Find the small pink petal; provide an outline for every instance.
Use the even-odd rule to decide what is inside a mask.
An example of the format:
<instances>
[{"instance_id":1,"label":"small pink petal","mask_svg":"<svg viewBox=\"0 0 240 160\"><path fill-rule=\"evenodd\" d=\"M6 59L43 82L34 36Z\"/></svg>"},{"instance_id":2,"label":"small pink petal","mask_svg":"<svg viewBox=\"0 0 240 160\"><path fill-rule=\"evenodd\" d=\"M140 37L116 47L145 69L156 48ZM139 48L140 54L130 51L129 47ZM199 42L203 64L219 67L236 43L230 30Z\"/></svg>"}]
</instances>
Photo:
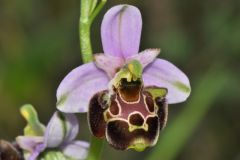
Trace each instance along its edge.
<instances>
[{"instance_id":1,"label":"small pink petal","mask_svg":"<svg viewBox=\"0 0 240 160\"><path fill-rule=\"evenodd\" d=\"M107 84L108 86L109 79L106 73L100 69L96 67L96 65L92 62L80 66L71 71L63 80L60 84L57 90L57 107L60 111L68 113L87 112L88 108L89 101L94 94L100 91L107 89Z\"/></svg>"},{"instance_id":2,"label":"small pink petal","mask_svg":"<svg viewBox=\"0 0 240 160\"><path fill-rule=\"evenodd\" d=\"M145 86L152 86L163 87L168 89L168 93L166 97L169 104L182 102L186 100L190 94L191 90L190 83L188 77L179 69L171 63L165 60L161 59L156 59L155 61L147 66L143 72L143 81Z\"/></svg>"},{"instance_id":3,"label":"small pink petal","mask_svg":"<svg viewBox=\"0 0 240 160\"><path fill-rule=\"evenodd\" d=\"M124 59L123 59L119 57L115 57L110 55L100 54L96 54L94 55L95 61L95 65L96 63L97 67L102 69L107 73L110 78L113 78L116 73L124 64Z\"/></svg>"},{"instance_id":4,"label":"small pink petal","mask_svg":"<svg viewBox=\"0 0 240 160\"><path fill-rule=\"evenodd\" d=\"M127 61L130 61L134 59L139 61L142 65L143 69L144 68L150 63L154 61L160 52L160 49L147 49L143 51L138 54L134 55L130 57L129 57Z\"/></svg>"},{"instance_id":5,"label":"small pink petal","mask_svg":"<svg viewBox=\"0 0 240 160\"><path fill-rule=\"evenodd\" d=\"M136 7L129 5L117 5L119 6L112 7L105 15L102 22L101 31L102 43L104 51L105 54L117 57L127 58L128 57L138 53L139 49L141 35L142 25L142 20L140 11Z\"/></svg>"}]
</instances>

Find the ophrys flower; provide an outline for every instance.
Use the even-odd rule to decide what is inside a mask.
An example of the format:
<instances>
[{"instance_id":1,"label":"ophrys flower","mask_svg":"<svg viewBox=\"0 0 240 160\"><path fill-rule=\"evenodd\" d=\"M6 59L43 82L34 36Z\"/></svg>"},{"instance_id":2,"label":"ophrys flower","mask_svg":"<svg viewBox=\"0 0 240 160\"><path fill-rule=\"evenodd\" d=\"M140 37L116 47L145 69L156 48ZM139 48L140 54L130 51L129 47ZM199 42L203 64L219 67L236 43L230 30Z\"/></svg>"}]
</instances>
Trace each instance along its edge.
<instances>
[{"instance_id":1,"label":"ophrys flower","mask_svg":"<svg viewBox=\"0 0 240 160\"><path fill-rule=\"evenodd\" d=\"M87 142L76 140L75 139L78 133L79 125L76 116L73 114L69 114L57 112L54 113L46 128L39 122L35 109L30 105L26 105L21 108L21 112L24 117L28 123L24 130L24 136L17 136L16 140L21 149L25 150L24 154L25 158L29 160L36 160L41 153L41 157L47 160L53 159L55 157L61 157L62 160L66 160L70 159L75 160L83 160L86 158L89 145Z\"/></svg>"},{"instance_id":2,"label":"ophrys flower","mask_svg":"<svg viewBox=\"0 0 240 160\"><path fill-rule=\"evenodd\" d=\"M148 49L139 53L139 49L142 26L142 20L140 11L136 7L128 5L119 5L110 9L105 15L102 22L101 31L102 42L104 54L95 54L95 62L84 64L71 71L62 81L57 90L57 107L60 111L70 113L87 112L88 110L89 101L93 96L96 93L103 90L107 90L109 81L113 78L116 72L128 62L134 59L139 61L142 64L143 70L142 78L145 86L156 86L169 89L166 98L169 104L182 102L186 100L190 93L190 84L186 75L179 69L171 63L162 59L156 58L160 51L160 49Z\"/></svg>"},{"instance_id":3,"label":"ophrys flower","mask_svg":"<svg viewBox=\"0 0 240 160\"><path fill-rule=\"evenodd\" d=\"M118 149L122 149L133 148L139 151L155 144L160 130L165 126L167 117L167 104L184 102L190 93L190 84L186 75L174 65L165 60L156 58L161 49L148 49L138 53L140 41L142 25L142 20L140 12L136 7L128 5L121 5L111 8L105 15L102 23L101 34L104 54L95 54L95 62L82 65L68 74L61 83L57 91L58 105L58 109L64 112L89 112L89 122L92 133L96 136L101 138L105 136L110 144Z\"/></svg>"}]
</instances>

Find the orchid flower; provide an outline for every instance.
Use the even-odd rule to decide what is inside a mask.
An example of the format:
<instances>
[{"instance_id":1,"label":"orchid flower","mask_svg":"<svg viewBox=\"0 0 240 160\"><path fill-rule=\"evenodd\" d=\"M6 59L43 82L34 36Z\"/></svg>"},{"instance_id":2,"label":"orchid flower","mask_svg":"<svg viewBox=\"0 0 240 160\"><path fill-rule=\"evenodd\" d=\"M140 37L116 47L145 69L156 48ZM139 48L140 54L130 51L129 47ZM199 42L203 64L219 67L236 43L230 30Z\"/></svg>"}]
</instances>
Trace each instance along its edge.
<instances>
[{"instance_id":1,"label":"orchid flower","mask_svg":"<svg viewBox=\"0 0 240 160\"><path fill-rule=\"evenodd\" d=\"M167 105L185 101L189 95L191 90L189 81L186 75L179 69L171 63L165 60L157 58L161 49L148 49L138 53L140 42L142 26L142 20L140 11L135 6L125 5L119 5L110 9L105 15L102 22L101 31L101 35L104 54L95 54L94 58L95 62L84 64L71 71L63 80L57 90L57 106L60 111L69 113L84 112L88 112L88 118L91 131L97 137L101 138L105 136L110 144L117 149L123 149L133 148L139 151L144 150L147 146L152 146L156 143L159 132L166 125L167 117Z\"/></svg>"},{"instance_id":2,"label":"orchid flower","mask_svg":"<svg viewBox=\"0 0 240 160\"><path fill-rule=\"evenodd\" d=\"M46 128L42 128L43 130L39 132L39 126L44 126L39 123L38 119L34 113L36 113L34 109L31 105L26 105L21 108L21 112L24 117L28 122L28 124L24 131L25 136L18 136L16 139L17 144L25 151L24 157L29 160L35 160L41 155L46 159L53 159L54 157L58 157L58 159L67 160L69 159L82 160L86 158L89 145L87 142L76 140L74 140L78 134L79 126L77 118L74 114L70 114L55 112L49 122ZM51 150L46 152L46 149ZM42 131L44 132L42 135Z\"/></svg>"},{"instance_id":3,"label":"orchid flower","mask_svg":"<svg viewBox=\"0 0 240 160\"><path fill-rule=\"evenodd\" d=\"M140 12L136 7L128 5L119 5L112 8L106 13L102 22L101 31L101 35L104 54L97 54L95 57L95 62L84 64L72 70L62 81L57 90L57 107L61 112L72 113L87 112L88 110L89 101L93 96L97 92L108 89L108 84L118 70L127 62L133 59L139 60L143 66L143 80L145 86L157 86L167 88L168 92L166 98L169 104L182 102L186 100L190 93L190 84L186 75L179 69L171 63L166 60L156 58L160 51L160 49L148 49L143 51L138 54L139 50L140 40L142 25L142 20Z\"/></svg>"}]
</instances>

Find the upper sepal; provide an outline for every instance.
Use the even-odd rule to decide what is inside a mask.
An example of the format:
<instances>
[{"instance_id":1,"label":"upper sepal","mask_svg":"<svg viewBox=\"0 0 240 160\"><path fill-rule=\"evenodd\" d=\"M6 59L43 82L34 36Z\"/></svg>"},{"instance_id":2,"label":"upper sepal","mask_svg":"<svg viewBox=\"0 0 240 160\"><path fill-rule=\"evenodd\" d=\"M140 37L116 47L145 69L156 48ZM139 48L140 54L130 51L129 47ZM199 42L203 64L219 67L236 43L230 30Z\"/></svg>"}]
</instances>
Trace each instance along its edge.
<instances>
[{"instance_id":1,"label":"upper sepal","mask_svg":"<svg viewBox=\"0 0 240 160\"><path fill-rule=\"evenodd\" d=\"M110 55L117 57L119 57L126 58L138 53L139 49L141 35L142 25L142 19L140 11L136 7L129 5L119 5L111 8L105 15L102 22L101 29L101 33L102 43L104 51L105 54Z\"/></svg>"}]
</instances>

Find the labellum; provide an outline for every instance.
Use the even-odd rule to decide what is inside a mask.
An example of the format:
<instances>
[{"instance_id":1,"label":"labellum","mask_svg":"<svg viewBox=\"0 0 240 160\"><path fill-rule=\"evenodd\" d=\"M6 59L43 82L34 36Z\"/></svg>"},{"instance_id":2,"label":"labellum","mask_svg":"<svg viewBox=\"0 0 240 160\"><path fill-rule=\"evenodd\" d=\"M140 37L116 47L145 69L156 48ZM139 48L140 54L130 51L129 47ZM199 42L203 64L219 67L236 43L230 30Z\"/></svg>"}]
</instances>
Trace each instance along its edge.
<instances>
[{"instance_id":1,"label":"labellum","mask_svg":"<svg viewBox=\"0 0 240 160\"><path fill-rule=\"evenodd\" d=\"M89 125L94 136L101 138L106 137L106 138L110 145L117 149L124 150L132 148L138 151L143 151L146 147L155 145L158 139L159 133L164 127L166 125L167 117L167 103L165 98L167 93L167 89L152 86L150 87L144 87L142 79L142 66L137 60L133 60L125 65L116 75L111 81L109 87L110 89L98 93L94 95L90 102L88 116Z\"/></svg>"}]
</instances>

